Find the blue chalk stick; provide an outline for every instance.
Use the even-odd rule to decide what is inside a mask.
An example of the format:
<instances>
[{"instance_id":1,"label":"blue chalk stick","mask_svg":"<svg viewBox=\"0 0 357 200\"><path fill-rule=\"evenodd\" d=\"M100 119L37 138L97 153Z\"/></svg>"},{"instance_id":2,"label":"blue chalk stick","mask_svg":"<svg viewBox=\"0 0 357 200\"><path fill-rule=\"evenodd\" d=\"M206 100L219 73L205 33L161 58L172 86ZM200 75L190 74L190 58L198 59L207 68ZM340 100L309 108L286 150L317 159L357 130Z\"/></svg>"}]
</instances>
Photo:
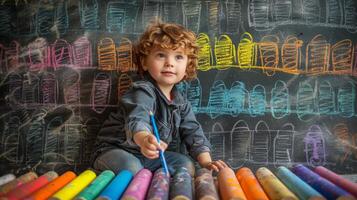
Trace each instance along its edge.
<instances>
[{"instance_id":1,"label":"blue chalk stick","mask_svg":"<svg viewBox=\"0 0 357 200\"><path fill-rule=\"evenodd\" d=\"M106 188L102 191L97 199L116 200L118 200L124 192L127 187L132 179L133 178L133 174L129 171L127 170L123 170L112 180Z\"/></svg>"}]
</instances>

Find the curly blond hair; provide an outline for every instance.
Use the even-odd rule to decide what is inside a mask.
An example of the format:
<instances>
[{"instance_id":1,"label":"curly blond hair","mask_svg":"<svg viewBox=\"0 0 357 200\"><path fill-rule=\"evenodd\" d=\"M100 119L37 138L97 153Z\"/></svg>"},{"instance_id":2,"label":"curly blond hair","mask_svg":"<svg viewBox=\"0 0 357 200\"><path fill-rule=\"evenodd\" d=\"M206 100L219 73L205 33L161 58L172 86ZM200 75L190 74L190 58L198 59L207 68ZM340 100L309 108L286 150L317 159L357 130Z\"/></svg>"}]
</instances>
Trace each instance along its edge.
<instances>
[{"instance_id":1,"label":"curly blond hair","mask_svg":"<svg viewBox=\"0 0 357 200\"><path fill-rule=\"evenodd\" d=\"M198 46L196 43L196 36L193 32L178 24L168 23L163 23L161 20L157 19L152 21L146 29L139 39L138 43L135 45L136 61L138 68L139 73L143 75L143 63L147 55L149 55L151 50L156 47L174 50L178 48L183 47L185 53L188 57L188 62L186 70L186 75L183 80L191 80L197 76L197 71L198 57Z\"/></svg>"}]
</instances>

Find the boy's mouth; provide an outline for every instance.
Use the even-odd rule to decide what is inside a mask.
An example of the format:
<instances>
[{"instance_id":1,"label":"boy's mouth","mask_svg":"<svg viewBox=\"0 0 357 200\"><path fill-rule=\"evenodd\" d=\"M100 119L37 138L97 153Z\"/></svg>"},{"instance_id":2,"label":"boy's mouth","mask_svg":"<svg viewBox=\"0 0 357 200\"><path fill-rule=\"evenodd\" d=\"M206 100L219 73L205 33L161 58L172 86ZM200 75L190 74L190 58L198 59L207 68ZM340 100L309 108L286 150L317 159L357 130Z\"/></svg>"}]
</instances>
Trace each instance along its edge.
<instances>
[{"instance_id":1,"label":"boy's mouth","mask_svg":"<svg viewBox=\"0 0 357 200\"><path fill-rule=\"evenodd\" d=\"M165 71L161 72L162 74L167 75L175 75L175 73L173 72L168 71Z\"/></svg>"}]
</instances>

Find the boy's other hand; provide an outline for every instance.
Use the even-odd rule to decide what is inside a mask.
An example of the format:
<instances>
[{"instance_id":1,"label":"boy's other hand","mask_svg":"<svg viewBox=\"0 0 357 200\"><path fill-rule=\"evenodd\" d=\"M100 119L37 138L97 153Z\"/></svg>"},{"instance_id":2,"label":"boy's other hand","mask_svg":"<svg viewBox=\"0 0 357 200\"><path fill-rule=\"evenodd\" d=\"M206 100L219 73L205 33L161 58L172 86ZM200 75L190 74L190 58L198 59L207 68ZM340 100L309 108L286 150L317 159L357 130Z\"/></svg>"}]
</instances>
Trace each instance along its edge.
<instances>
[{"instance_id":1,"label":"boy's other hand","mask_svg":"<svg viewBox=\"0 0 357 200\"><path fill-rule=\"evenodd\" d=\"M218 172L224 168L228 167L228 166L225 162L221 160L216 160L218 161L214 161L207 163L208 164L204 167L210 170L212 170Z\"/></svg>"},{"instance_id":2,"label":"boy's other hand","mask_svg":"<svg viewBox=\"0 0 357 200\"><path fill-rule=\"evenodd\" d=\"M160 140L160 145L157 141L156 137L152 134L148 134L143 140L143 142L141 146L141 153L146 157L150 159L155 159L159 157L159 150L165 151L167 147L167 145L165 142L161 141Z\"/></svg>"}]
</instances>

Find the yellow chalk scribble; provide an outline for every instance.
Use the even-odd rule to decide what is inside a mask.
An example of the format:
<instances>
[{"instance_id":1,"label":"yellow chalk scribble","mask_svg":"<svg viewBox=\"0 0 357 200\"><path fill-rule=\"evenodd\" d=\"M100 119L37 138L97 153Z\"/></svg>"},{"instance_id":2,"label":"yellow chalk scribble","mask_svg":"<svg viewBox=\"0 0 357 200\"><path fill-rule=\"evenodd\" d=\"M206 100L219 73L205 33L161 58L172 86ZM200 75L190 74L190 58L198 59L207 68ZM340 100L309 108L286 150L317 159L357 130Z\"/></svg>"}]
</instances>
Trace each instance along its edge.
<instances>
[{"instance_id":1,"label":"yellow chalk scribble","mask_svg":"<svg viewBox=\"0 0 357 200\"><path fill-rule=\"evenodd\" d=\"M226 69L228 68L235 63L236 59L236 55L235 48L234 44L233 44L231 39L226 35L222 35L217 39L215 41L215 54L216 64L218 69Z\"/></svg>"},{"instance_id":2,"label":"yellow chalk scribble","mask_svg":"<svg viewBox=\"0 0 357 200\"><path fill-rule=\"evenodd\" d=\"M209 36L203 33L200 33L197 39L197 43L200 49L199 48L198 59L198 70L206 71L210 69L212 64L212 55L210 41Z\"/></svg>"},{"instance_id":3,"label":"yellow chalk scribble","mask_svg":"<svg viewBox=\"0 0 357 200\"><path fill-rule=\"evenodd\" d=\"M239 44L237 48L237 52L238 62L240 68L249 69L256 64L257 57L256 55L257 49L256 45L253 41L253 38L251 34L247 32L245 32L242 36Z\"/></svg>"}]
</instances>

